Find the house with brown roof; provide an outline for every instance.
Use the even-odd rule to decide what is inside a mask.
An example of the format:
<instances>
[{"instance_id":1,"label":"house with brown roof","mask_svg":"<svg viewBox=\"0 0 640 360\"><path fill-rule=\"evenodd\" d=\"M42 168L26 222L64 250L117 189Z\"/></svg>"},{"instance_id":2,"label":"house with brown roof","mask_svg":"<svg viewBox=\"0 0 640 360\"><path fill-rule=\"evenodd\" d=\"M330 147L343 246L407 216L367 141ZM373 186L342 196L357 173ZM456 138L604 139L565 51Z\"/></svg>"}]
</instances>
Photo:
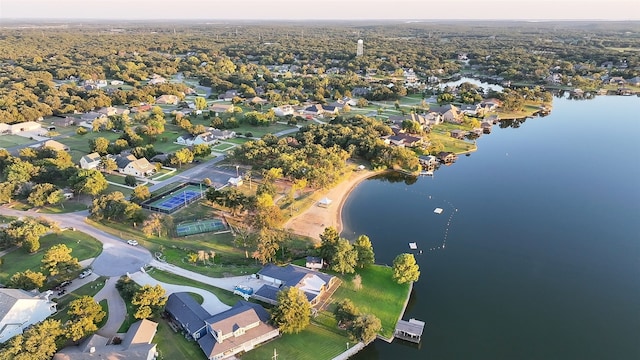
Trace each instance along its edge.
<instances>
[{"instance_id":1,"label":"house with brown roof","mask_svg":"<svg viewBox=\"0 0 640 360\"><path fill-rule=\"evenodd\" d=\"M166 95L162 95L157 98L156 99L156 104L166 104L177 105L179 100L178 96L174 95L168 95L164 94Z\"/></svg>"},{"instance_id":2,"label":"house with brown roof","mask_svg":"<svg viewBox=\"0 0 640 360\"><path fill-rule=\"evenodd\" d=\"M217 115L221 113L228 113L233 112L235 108L233 104L223 104L213 103L213 104L209 106L209 110Z\"/></svg>"},{"instance_id":3,"label":"house with brown roof","mask_svg":"<svg viewBox=\"0 0 640 360\"><path fill-rule=\"evenodd\" d=\"M155 360L158 355L156 344L151 343L157 331L158 324L149 320L143 319L131 325L120 344L109 343L109 338L96 334L92 335L77 346L70 346L62 349L54 355L53 360L117 360L121 359L134 360Z\"/></svg>"},{"instance_id":4,"label":"house with brown roof","mask_svg":"<svg viewBox=\"0 0 640 360\"><path fill-rule=\"evenodd\" d=\"M457 129L453 129L455 130L451 130L450 133L451 137L452 137L456 139L464 139L467 134L467 132L463 130Z\"/></svg>"},{"instance_id":5,"label":"house with brown roof","mask_svg":"<svg viewBox=\"0 0 640 360\"><path fill-rule=\"evenodd\" d=\"M436 112L440 114L443 121L453 123L462 123L464 116L460 109L454 105L449 104L442 106L435 106L430 108L430 111Z\"/></svg>"},{"instance_id":6,"label":"house with brown roof","mask_svg":"<svg viewBox=\"0 0 640 360\"><path fill-rule=\"evenodd\" d=\"M450 152L439 152L436 156L440 162L447 164L450 163L454 162L457 158L457 157L454 153Z\"/></svg>"},{"instance_id":7,"label":"house with brown roof","mask_svg":"<svg viewBox=\"0 0 640 360\"><path fill-rule=\"evenodd\" d=\"M57 141L53 140L47 140L40 144L39 148L49 148L56 151L68 151L69 147Z\"/></svg>"}]
</instances>

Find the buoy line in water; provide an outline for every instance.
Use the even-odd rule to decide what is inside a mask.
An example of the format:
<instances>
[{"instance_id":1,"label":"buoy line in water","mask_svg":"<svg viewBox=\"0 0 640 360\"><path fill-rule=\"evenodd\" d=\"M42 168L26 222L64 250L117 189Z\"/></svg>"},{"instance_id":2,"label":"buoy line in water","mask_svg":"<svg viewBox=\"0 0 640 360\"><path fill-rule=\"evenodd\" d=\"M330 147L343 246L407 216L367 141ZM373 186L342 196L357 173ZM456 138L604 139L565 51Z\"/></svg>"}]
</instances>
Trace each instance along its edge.
<instances>
[{"instance_id":1,"label":"buoy line in water","mask_svg":"<svg viewBox=\"0 0 640 360\"><path fill-rule=\"evenodd\" d=\"M435 246L428 249L427 251L436 251L445 249L448 237L449 230L453 222L454 215L459 211L450 201L446 200L441 200L445 203L448 204L451 209L451 212L447 221L443 236L442 242L439 246ZM411 190L407 187L405 187L405 191L409 191L418 195L425 196L430 200L434 200L432 195L427 195L421 192ZM422 254L424 252L421 250L419 250L419 254Z\"/></svg>"}]
</instances>

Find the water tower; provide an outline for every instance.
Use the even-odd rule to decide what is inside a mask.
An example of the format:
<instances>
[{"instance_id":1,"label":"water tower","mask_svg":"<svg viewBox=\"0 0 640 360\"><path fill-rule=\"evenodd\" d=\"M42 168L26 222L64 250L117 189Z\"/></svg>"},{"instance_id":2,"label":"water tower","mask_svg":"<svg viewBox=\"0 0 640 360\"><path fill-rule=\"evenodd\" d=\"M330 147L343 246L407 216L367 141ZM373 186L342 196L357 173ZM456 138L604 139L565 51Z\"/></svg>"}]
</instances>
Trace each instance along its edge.
<instances>
[{"instance_id":1,"label":"water tower","mask_svg":"<svg viewBox=\"0 0 640 360\"><path fill-rule=\"evenodd\" d=\"M360 38L357 42L357 51L356 56L362 56L363 54L363 40L361 39Z\"/></svg>"}]
</instances>

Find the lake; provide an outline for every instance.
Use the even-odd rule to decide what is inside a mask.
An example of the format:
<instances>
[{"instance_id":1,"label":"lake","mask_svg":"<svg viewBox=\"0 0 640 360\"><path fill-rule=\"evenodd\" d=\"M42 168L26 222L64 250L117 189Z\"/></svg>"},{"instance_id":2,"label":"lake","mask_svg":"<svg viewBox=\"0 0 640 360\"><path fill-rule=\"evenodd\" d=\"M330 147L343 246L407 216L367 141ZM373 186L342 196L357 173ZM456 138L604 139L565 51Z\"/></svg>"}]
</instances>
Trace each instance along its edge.
<instances>
[{"instance_id":1,"label":"lake","mask_svg":"<svg viewBox=\"0 0 640 360\"><path fill-rule=\"evenodd\" d=\"M640 99L636 97L598 97L588 102L554 98L553 112L545 117L528 119L517 127L493 128L493 132L478 139L478 151L436 171L434 178L422 177L415 181L393 176L367 180L359 185L347 199L343 212L344 238L366 233L373 243L377 262L391 264L396 254L414 252L422 273L414 288L404 319L415 318L428 323L420 346L396 340L391 345L378 340L353 358L362 359L640 359L640 140ZM419 250L409 250L408 242L417 242ZM433 212L437 206L445 210L439 216Z\"/></svg>"}]
</instances>

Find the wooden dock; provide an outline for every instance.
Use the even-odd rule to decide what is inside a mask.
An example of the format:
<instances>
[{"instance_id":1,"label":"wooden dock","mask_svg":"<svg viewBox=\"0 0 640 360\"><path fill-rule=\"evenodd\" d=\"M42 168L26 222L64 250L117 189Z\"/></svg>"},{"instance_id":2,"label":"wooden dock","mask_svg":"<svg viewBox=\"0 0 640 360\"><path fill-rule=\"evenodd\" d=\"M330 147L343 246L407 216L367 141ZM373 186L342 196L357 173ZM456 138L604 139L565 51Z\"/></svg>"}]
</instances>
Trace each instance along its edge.
<instances>
[{"instance_id":1,"label":"wooden dock","mask_svg":"<svg viewBox=\"0 0 640 360\"><path fill-rule=\"evenodd\" d=\"M425 326L425 322L411 318L409 321L399 320L396 326L395 332L394 336L400 339L416 343L420 343L422 334Z\"/></svg>"}]
</instances>

